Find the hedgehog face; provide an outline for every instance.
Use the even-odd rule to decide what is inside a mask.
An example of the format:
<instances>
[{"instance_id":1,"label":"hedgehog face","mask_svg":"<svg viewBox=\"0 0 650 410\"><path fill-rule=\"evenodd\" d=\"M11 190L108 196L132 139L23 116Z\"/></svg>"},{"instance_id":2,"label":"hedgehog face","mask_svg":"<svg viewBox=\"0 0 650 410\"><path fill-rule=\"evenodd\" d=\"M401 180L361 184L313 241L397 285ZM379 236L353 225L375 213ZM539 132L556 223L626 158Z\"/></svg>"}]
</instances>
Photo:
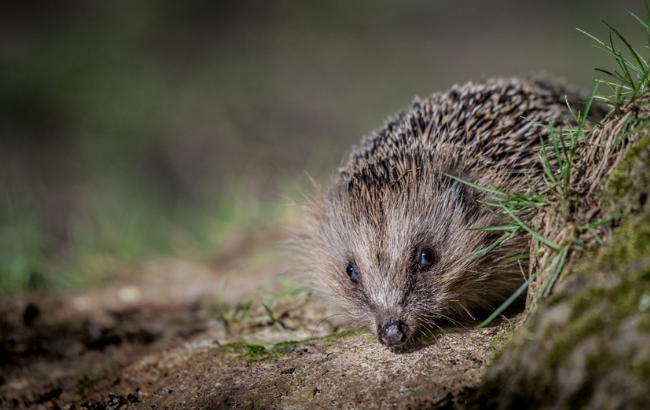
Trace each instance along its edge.
<instances>
[{"instance_id":1,"label":"hedgehog face","mask_svg":"<svg viewBox=\"0 0 650 410\"><path fill-rule=\"evenodd\" d=\"M505 300L522 282L518 267L498 265L501 260L523 250L525 243L516 241L480 259L472 260L473 255L490 244L494 239L487 231L467 230L473 227L495 225L496 218L475 201L481 194L474 189L436 172L403 179L403 184L380 187L372 191L351 191L348 186L334 186L327 196L314 237L318 258L316 269L327 293L358 323L376 333L379 341L388 346L397 346L410 342L417 333L431 331L442 322L455 323L474 314L477 308L498 307L497 300Z\"/></svg>"}]
</instances>

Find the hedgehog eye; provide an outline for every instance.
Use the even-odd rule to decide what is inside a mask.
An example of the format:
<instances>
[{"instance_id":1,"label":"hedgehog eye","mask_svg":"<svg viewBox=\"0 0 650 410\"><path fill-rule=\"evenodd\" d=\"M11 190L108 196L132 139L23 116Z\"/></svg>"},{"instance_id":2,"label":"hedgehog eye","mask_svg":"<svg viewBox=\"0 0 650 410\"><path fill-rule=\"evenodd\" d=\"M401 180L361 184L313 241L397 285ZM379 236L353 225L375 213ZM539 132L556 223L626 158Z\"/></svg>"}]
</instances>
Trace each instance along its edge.
<instances>
[{"instance_id":1,"label":"hedgehog eye","mask_svg":"<svg viewBox=\"0 0 650 410\"><path fill-rule=\"evenodd\" d=\"M358 283L358 276L354 267L350 264L349 264L346 269L346 271L352 282L357 283Z\"/></svg>"},{"instance_id":2,"label":"hedgehog eye","mask_svg":"<svg viewBox=\"0 0 650 410\"><path fill-rule=\"evenodd\" d=\"M424 249L420 251L418 263L420 268L422 268L426 267L430 265L434 262L434 256L432 250L428 249Z\"/></svg>"}]
</instances>

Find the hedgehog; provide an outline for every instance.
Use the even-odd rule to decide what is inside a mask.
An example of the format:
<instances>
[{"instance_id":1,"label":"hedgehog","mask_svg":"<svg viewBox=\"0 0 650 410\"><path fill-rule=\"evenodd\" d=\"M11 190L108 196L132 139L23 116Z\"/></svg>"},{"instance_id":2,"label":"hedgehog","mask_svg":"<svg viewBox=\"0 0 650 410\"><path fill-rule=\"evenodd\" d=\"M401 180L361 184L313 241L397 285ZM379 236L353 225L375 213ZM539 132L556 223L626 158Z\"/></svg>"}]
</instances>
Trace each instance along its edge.
<instances>
[{"instance_id":1,"label":"hedgehog","mask_svg":"<svg viewBox=\"0 0 650 410\"><path fill-rule=\"evenodd\" d=\"M409 109L387 119L383 126L363 138L359 146L353 148L348 161L332 178L328 188L322 189L306 206L306 222L298 240L304 264L313 273L320 292L331 299L352 322L375 333L380 343L392 348L407 346L420 335L433 334L434 328L471 322L494 310L525 282L529 261L512 257L528 252L531 240L523 235L510 239L487 253L479 253L496 241L502 231L474 229L504 225L499 215L480 202L487 200L485 191L459 180L480 186L522 192L541 183L542 177L536 151L549 129L540 125L552 123L556 127L569 126L575 121L566 101L576 104L587 99L583 93L566 87L560 82L539 76L530 78L493 79L453 87L445 93L436 93L425 99L415 98Z\"/></svg>"}]
</instances>

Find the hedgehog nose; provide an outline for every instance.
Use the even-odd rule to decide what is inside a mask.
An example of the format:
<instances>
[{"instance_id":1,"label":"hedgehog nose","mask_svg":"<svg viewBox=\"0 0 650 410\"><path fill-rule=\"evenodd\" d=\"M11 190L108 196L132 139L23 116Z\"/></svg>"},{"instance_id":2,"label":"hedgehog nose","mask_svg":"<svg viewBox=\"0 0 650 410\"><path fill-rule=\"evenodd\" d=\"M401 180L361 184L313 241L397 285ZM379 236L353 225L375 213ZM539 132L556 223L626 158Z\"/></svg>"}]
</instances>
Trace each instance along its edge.
<instances>
[{"instance_id":1,"label":"hedgehog nose","mask_svg":"<svg viewBox=\"0 0 650 410\"><path fill-rule=\"evenodd\" d=\"M405 342L406 338L404 327L404 323L397 319L390 319L380 323L378 327L378 340L383 344L390 347L402 344Z\"/></svg>"}]
</instances>

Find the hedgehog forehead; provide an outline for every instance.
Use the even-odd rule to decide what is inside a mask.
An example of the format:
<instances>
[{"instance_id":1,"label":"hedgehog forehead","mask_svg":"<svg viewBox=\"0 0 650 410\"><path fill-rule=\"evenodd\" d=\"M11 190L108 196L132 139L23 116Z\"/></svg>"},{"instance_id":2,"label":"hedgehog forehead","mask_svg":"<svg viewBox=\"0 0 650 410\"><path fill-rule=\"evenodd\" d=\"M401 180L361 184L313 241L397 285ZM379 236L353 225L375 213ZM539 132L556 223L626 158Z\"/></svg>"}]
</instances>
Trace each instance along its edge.
<instances>
[{"instance_id":1,"label":"hedgehog forehead","mask_svg":"<svg viewBox=\"0 0 650 410\"><path fill-rule=\"evenodd\" d=\"M351 193L343 189L335 195L330 195L327 208L328 229L332 235L340 236L340 242L346 243L351 256L381 259L386 258L395 259L405 251L409 252L426 234L436 217L432 212L431 207L421 200L414 197L416 193L403 190L375 190L374 195Z\"/></svg>"},{"instance_id":2,"label":"hedgehog forehead","mask_svg":"<svg viewBox=\"0 0 650 410\"><path fill-rule=\"evenodd\" d=\"M329 212L330 229L343 236L351 248L371 250L380 247L400 245L395 242L396 237L407 239L406 231L411 224L410 221L411 215L403 208L404 204L397 203L391 196L382 196L375 198L364 196L358 198L347 196L343 199L344 204L335 204L329 208Z\"/></svg>"},{"instance_id":3,"label":"hedgehog forehead","mask_svg":"<svg viewBox=\"0 0 650 410\"><path fill-rule=\"evenodd\" d=\"M413 255L419 248L430 247L442 252L471 226L486 226L492 221L486 219L486 212L477 201L481 195L479 191L444 175L439 171L433 172L434 167L430 163L425 165L429 167L428 172L405 176L404 184L376 186L371 190L350 189L341 183L331 189L328 201L328 218L330 225L327 229L340 239L341 248L334 250L338 254L344 249L347 259L366 258L368 264L376 264L383 260L395 268L412 262Z\"/></svg>"}]
</instances>

